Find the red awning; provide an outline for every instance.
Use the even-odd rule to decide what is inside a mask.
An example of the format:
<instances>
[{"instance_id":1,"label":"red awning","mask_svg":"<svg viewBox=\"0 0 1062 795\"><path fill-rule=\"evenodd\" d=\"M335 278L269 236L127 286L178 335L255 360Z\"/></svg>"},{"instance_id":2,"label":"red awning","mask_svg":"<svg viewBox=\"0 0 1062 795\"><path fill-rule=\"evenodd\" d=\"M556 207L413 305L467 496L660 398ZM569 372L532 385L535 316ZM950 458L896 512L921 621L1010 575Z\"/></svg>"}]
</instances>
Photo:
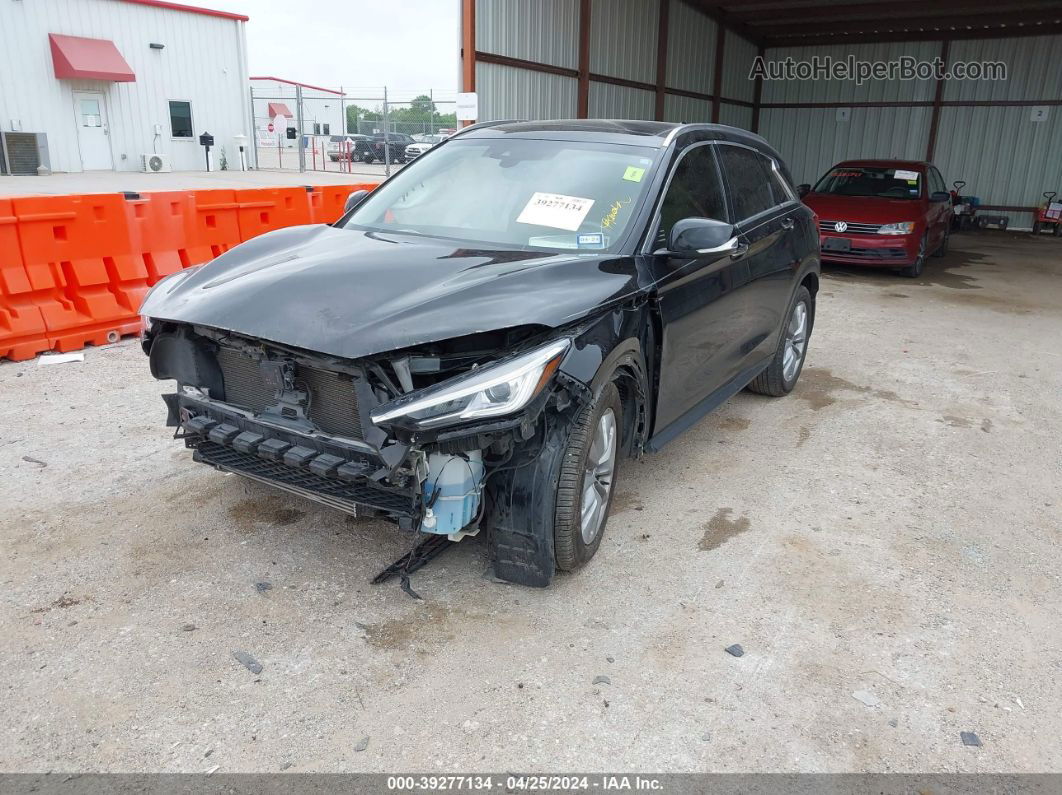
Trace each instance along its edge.
<instances>
[{"instance_id":1,"label":"red awning","mask_svg":"<svg viewBox=\"0 0 1062 795\"><path fill-rule=\"evenodd\" d=\"M268 105L268 115L270 119L280 116L288 118L294 118L293 114L286 105L287 104L276 102L270 102Z\"/></svg>"},{"instance_id":2,"label":"red awning","mask_svg":"<svg viewBox=\"0 0 1062 795\"><path fill-rule=\"evenodd\" d=\"M112 41L103 39L96 39L49 33L49 38L55 74L60 79L81 79L102 80L116 82L135 82L134 73Z\"/></svg>"}]
</instances>

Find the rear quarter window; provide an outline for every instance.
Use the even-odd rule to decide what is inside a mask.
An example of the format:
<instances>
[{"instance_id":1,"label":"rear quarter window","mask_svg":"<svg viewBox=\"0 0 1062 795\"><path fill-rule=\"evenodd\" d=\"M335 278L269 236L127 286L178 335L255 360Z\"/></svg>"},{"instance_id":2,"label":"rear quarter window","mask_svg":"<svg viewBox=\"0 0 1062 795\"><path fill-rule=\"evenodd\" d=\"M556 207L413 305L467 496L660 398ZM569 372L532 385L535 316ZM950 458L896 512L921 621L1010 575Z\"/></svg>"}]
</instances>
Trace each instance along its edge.
<instances>
[{"instance_id":1,"label":"rear quarter window","mask_svg":"<svg viewBox=\"0 0 1062 795\"><path fill-rule=\"evenodd\" d=\"M750 149L729 145L720 145L719 152L730 189L735 209L736 220L740 221L765 211L779 203L775 198L772 182L772 171L766 158Z\"/></svg>"}]
</instances>

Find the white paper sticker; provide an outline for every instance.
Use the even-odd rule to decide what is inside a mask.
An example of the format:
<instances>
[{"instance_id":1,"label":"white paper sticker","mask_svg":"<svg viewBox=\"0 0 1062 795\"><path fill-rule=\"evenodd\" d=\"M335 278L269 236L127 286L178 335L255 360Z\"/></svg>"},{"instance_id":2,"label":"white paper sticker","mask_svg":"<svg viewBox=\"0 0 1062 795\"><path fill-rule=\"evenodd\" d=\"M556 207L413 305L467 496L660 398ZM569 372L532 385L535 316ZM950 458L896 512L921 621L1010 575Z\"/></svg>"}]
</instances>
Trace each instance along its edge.
<instances>
[{"instance_id":1,"label":"white paper sticker","mask_svg":"<svg viewBox=\"0 0 1062 795\"><path fill-rule=\"evenodd\" d=\"M919 177L919 173L915 171L897 169L894 174L894 178L900 180L912 180L917 181Z\"/></svg>"},{"instance_id":2,"label":"white paper sticker","mask_svg":"<svg viewBox=\"0 0 1062 795\"><path fill-rule=\"evenodd\" d=\"M548 193L535 192L516 220L520 223L530 224L574 231L578 229L594 204L592 199Z\"/></svg>"}]
</instances>

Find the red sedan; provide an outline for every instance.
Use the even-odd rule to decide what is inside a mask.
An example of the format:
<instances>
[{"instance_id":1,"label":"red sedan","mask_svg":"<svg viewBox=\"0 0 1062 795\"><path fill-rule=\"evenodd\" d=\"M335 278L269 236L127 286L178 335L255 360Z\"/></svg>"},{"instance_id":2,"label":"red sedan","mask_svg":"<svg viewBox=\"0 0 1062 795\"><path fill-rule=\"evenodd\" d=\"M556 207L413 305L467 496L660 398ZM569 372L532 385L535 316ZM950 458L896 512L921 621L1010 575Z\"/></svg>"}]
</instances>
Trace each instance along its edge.
<instances>
[{"instance_id":1,"label":"red sedan","mask_svg":"<svg viewBox=\"0 0 1062 795\"><path fill-rule=\"evenodd\" d=\"M890 160L852 160L839 163L829 170L812 189L809 185L800 185L803 201L817 214L820 234L821 258L825 262L897 268L906 276L915 277L921 275L927 254L943 256L947 249L952 209L948 191L938 169L927 162Z\"/></svg>"}]
</instances>

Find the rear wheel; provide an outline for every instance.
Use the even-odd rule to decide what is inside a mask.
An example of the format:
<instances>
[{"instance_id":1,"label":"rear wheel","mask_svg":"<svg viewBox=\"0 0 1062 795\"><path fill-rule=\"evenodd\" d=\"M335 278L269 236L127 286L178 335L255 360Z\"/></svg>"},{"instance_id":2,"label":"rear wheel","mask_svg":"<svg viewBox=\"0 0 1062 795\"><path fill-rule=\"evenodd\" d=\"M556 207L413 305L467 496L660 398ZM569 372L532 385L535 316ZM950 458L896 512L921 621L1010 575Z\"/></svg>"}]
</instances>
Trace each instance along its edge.
<instances>
[{"instance_id":1,"label":"rear wheel","mask_svg":"<svg viewBox=\"0 0 1062 795\"><path fill-rule=\"evenodd\" d=\"M778 397L788 394L794 387L802 370L813 322L813 301L808 288L802 285L797 290L790 309L788 321L782 331L778 347L770 365L748 385L748 390L761 394Z\"/></svg>"},{"instance_id":2,"label":"rear wheel","mask_svg":"<svg viewBox=\"0 0 1062 795\"><path fill-rule=\"evenodd\" d=\"M903 276L910 278L918 278L923 272L926 254L927 240L927 233L924 233L920 241L918 253L916 260L909 266L900 271Z\"/></svg>"},{"instance_id":3,"label":"rear wheel","mask_svg":"<svg viewBox=\"0 0 1062 795\"><path fill-rule=\"evenodd\" d=\"M1032 228L1032 234L1037 235L1041 232L1042 227L1040 221L1034 221Z\"/></svg>"},{"instance_id":4,"label":"rear wheel","mask_svg":"<svg viewBox=\"0 0 1062 795\"><path fill-rule=\"evenodd\" d=\"M559 570L572 571L586 564L593 556L599 547L609 513L617 468L622 424L622 406L616 385L609 383L596 400L583 409L570 434L564 453L557 490L554 523L554 538L556 565Z\"/></svg>"},{"instance_id":5,"label":"rear wheel","mask_svg":"<svg viewBox=\"0 0 1062 795\"><path fill-rule=\"evenodd\" d=\"M1053 236L1058 237L1062 236L1062 223L1055 223L1053 231Z\"/></svg>"}]
</instances>

